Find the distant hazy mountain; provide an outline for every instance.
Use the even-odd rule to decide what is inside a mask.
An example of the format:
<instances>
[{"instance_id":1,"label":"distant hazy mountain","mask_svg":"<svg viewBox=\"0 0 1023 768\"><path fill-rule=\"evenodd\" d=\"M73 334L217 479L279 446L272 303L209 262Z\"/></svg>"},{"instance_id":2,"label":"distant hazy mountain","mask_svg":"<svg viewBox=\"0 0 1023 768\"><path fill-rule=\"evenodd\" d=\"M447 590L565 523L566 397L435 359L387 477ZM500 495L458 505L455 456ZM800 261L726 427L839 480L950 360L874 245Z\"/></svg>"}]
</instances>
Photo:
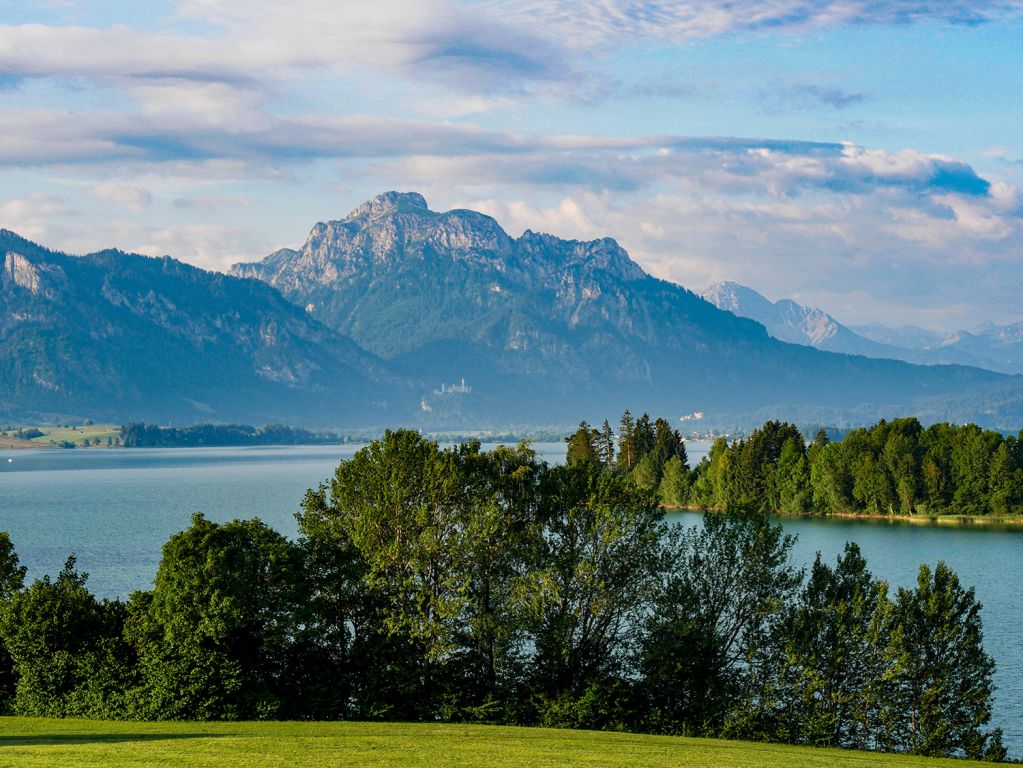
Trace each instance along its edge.
<instances>
[{"instance_id":1,"label":"distant hazy mountain","mask_svg":"<svg viewBox=\"0 0 1023 768\"><path fill-rule=\"evenodd\" d=\"M863 337L879 343L911 350L923 350L938 345L945 334L911 325L906 325L895 327L889 327L878 323L848 326L853 332Z\"/></svg>"},{"instance_id":2,"label":"distant hazy mountain","mask_svg":"<svg viewBox=\"0 0 1023 768\"><path fill-rule=\"evenodd\" d=\"M954 396L958 415L976 410L978 388L1005 386L995 413L985 415L986 423L1008 418L1017 384L992 373L960 367L920 368L899 362L831 354L773 340L759 324L718 309L682 287L648 276L614 240L570 241L529 231L513 239L490 217L468 210L432 212L420 194L391 192L369 201L343 219L315 225L302 248L281 250L256 263L235 265L232 274L263 279L313 316L419 380L436 382L436 389L424 391L420 406L426 418L486 418L510 421L559 419L559 423L632 407L670 414L702 410L712 414L805 415L820 419L871 419L878 414L925 412L937 418L957 417L942 408ZM841 335L822 314L818 336L824 340ZM440 385L465 378L467 389L454 393Z\"/></svg>"},{"instance_id":3,"label":"distant hazy mountain","mask_svg":"<svg viewBox=\"0 0 1023 768\"><path fill-rule=\"evenodd\" d=\"M937 344L926 349L938 361L971 361L975 365L1007 373L1023 373L1023 322L1001 326L990 323L980 326L969 331L961 330L944 335Z\"/></svg>"},{"instance_id":4,"label":"distant hazy mountain","mask_svg":"<svg viewBox=\"0 0 1023 768\"><path fill-rule=\"evenodd\" d=\"M702 294L703 298L721 309L753 320L764 325L770 335L780 340L814 347L819 349L847 354L857 354L871 357L901 359L897 350L858 335L821 310L803 306L789 299L782 299L774 303L753 289L728 280L716 284Z\"/></svg>"},{"instance_id":5,"label":"distant hazy mountain","mask_svg":"<svg viewBox=\"0 0 1023 768\"><path fill-rule=\"evenodd\" d=\"M925 365L948 364L970 365L1009 374L1023 374L1023 323L1007 326L986 325L973 330L942 334L914 326L891 328L879 324L844 326L822 310L803 306L789 299L772 302L751 288L732 282L720 282L704 292L703 297L718 307L761 323L774 338L830 351L879 358L898 359Z\"/></svg>"},{"instance_id":6,"label":"distant hazy mountain","mask_svg":"<svg viewBox=\"0 0 1023 768\"><path fill-rule=\"evenodd\" d=\"M960 330L942 334L910 326L891 329L878 325L858 326L854 329L862 335L874 338L891 338L892 342L920 354L908 355L906 359L919 359L937 363L951 362L968 364L1006 373L1023 374L1023 322L1001 326L989 322L969 330Z\"/></svg>"},{"instance_id":7,"label":"distant hazy mountain","mask_svg":"<svg viewBox=\"0 0 1023 768\"><path fill-rule=\"evenodd\" d=\"M9 419L90 417L117 420L139 419L178 423L202 420L315 424L381 423L395 417L395 386L380 361L334 331L324 327L264 284L208 272L165 257L157 259L110 250L79 257L49 251L5 230L0 230L0 416Z\"/></svg>"}]
</instances>

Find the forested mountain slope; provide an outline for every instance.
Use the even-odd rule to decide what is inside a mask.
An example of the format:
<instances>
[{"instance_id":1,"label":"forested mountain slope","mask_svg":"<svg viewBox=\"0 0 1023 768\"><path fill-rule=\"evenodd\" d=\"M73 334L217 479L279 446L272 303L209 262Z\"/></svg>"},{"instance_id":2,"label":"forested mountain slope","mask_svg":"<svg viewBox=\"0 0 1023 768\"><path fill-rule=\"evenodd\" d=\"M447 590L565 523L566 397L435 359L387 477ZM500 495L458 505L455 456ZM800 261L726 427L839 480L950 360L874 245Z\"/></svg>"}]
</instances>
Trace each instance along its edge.
<instances>
[{"instance_id":1,"label":"forested mountain slope","mask_svg":"<svg viewBox=\"0 0 1023 768\"><path fill-rule=\"evenodd\" d=\"M85 416L115 420L140 419L177 423L204 420L321 424L378 423L398 416L394 378L374 356L320 324L264 284L202 270L170 258L151 258L109 250L79 257L49 251L6 230L0 233L0 415L12 419Z\"/></svg>"}]
</instances>

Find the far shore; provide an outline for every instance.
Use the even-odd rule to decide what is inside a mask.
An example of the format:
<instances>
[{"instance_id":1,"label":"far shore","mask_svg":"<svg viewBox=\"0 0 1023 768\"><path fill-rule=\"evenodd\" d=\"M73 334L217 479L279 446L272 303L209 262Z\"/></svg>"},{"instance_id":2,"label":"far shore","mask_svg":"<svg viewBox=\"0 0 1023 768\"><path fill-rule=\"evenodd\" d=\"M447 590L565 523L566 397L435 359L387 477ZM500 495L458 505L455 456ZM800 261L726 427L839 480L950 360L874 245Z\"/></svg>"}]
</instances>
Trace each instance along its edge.
<instances>
[{"instance_id":1,"label":"far shore","mask_svg":"<svg viewBox=\"0 0 1023 768\"><path fill-rule=\"evenodd\" d=\"M0 450L30 450L49 449L55 447L51 445L36 443L31 440L27 440L12 438L0 437Z\"/></svg>"},{"instance_id":2,"label":"far shore","mask_svg":"<svg viewBox=\"0 0 1023 768\"><path fill-rule=\"evenodd\" d=\"M940 515L907 515L893 514L889 515L858 513L786 513L778 511L771 514L779 518L827 520L831 519L852 520L877 523L908 524L925 526L974 527L992 527L1023 528L1023 515L1013 516ZM661 505L667 512L689 512L722 511L718 509L708 509L690 505L686 506Z\"/></svg>"}]
</instances>

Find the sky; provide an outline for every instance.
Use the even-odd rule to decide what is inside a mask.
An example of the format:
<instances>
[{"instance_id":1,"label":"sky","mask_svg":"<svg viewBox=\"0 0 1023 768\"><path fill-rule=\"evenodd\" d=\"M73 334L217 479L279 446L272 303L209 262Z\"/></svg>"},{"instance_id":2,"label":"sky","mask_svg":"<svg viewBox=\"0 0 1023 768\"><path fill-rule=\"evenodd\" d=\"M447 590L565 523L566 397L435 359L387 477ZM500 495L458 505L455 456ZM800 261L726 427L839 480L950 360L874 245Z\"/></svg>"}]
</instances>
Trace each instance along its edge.
<instances>
[{"instance_id":1,"label":"sky","mask_svg":"<svg viewBox=\"0 0 1023 768\"><path fill-rule=\"evenodd\" d=\"M177 258L216 271L303 242L315 222L342 218L363 201L387 190L420 191L433 209L472 208L493 215L513 237L527 228L571 238L615 237L648 272L699 291L720 280L736 280L776 300L786 297L823 309L845 323L913 324L944 331L1023 319L1023 0L678 0L672 3L637 0L287 0L152 0L148 2L0 1L0 225L54 249L82 253L107 247Z\"/></svg>"}]
</instances>

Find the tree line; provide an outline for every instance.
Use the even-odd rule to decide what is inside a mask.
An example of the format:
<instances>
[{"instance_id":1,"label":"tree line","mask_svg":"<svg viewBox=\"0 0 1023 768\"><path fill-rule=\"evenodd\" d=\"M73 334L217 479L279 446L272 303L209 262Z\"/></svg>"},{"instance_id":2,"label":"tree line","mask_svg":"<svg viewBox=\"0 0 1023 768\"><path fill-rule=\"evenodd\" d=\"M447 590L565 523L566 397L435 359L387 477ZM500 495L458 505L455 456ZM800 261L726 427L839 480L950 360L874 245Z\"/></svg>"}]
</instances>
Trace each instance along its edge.
<instances>
[{"instance_id":1,"label":"tree line","mask_svg":"<svg viewBox=\"0 0 1023 768\"><path fill-rule=\"evenodd\" d=\"M301 428L277 424L273 424L256 427L246 425L202 423L181 427L167 427L137 422L121 425L119 433L121 444L125 447L200 447L266 445L303 445L344 442L345 438L333 433L314 432Z\"/></svg>"},{"instance_id":2,"label":"tree line","mask_svg":"<svg viewBox=\"0 0 1023 768\"><path fill-rule=\"evenodd\" d=\"M891 420L848 432L840 442L831 442L822 429L808 446L794 425L770 421L746 439L730 444L718 439L706 460L697 467L692 480L690 503L709 507L753 509L767 511L930 516L952 514L967 516L1008 516L1023 513L1023 443L1020 438L982 429L974 425L935 424L925 429L915 418Z\"/></svg>"},{"instance_id":3,"label":"tree line","mask_svg":"<svg viewBox=\"0 0 1023 768\"><path fill-rule=\"evenodd\" d=\"M935 755L1005 758L999 731L986 731L991 709L993 662L983 649L980 604L949 568L921 566L917 587L893 592L873 575L854 543L831 565L818 557L808 574L790 564L793 540L764 514L707 512L701 524L688 528L668 520L655 492L635 480L642 452L596 455L549 467L524 444L484 452L477 441L444 448L411 430L386 433L339 465L331 480L305 494L298 517L300 537L293 542L255 519L216 523L200 515L165 544L152 589L133 593L126 602L95 599L71 557L60 575L26 584L10 539L0 533L0 698L14 714L142 719L361 719L478 722L724 736ZM674 439L662 467L685 459Z\"/></svg>"},{"instance_id":4,"label":"tree line","mask_svg":"<svg viewBox=\"0 0 1023 768\"><path fill-rule=\"evenodd\" d=\"M1007 436L972 425L935 424L925 429L915 418L898 419L847 432L841 441L831 441L823 428L809 444L795 425L771 420L745 438L730 442L720 437L694 469L689 467L682 436L663 419L652 420L645 414L636 420L626 410L615 433L606 420L601 430L584 422L568 440L568 462L593 462L630 473L637 485L656 493L664 505L723 510L823 514L1009 516L1023 514L1023 436Z\"/></svg>"}]
</instances>

